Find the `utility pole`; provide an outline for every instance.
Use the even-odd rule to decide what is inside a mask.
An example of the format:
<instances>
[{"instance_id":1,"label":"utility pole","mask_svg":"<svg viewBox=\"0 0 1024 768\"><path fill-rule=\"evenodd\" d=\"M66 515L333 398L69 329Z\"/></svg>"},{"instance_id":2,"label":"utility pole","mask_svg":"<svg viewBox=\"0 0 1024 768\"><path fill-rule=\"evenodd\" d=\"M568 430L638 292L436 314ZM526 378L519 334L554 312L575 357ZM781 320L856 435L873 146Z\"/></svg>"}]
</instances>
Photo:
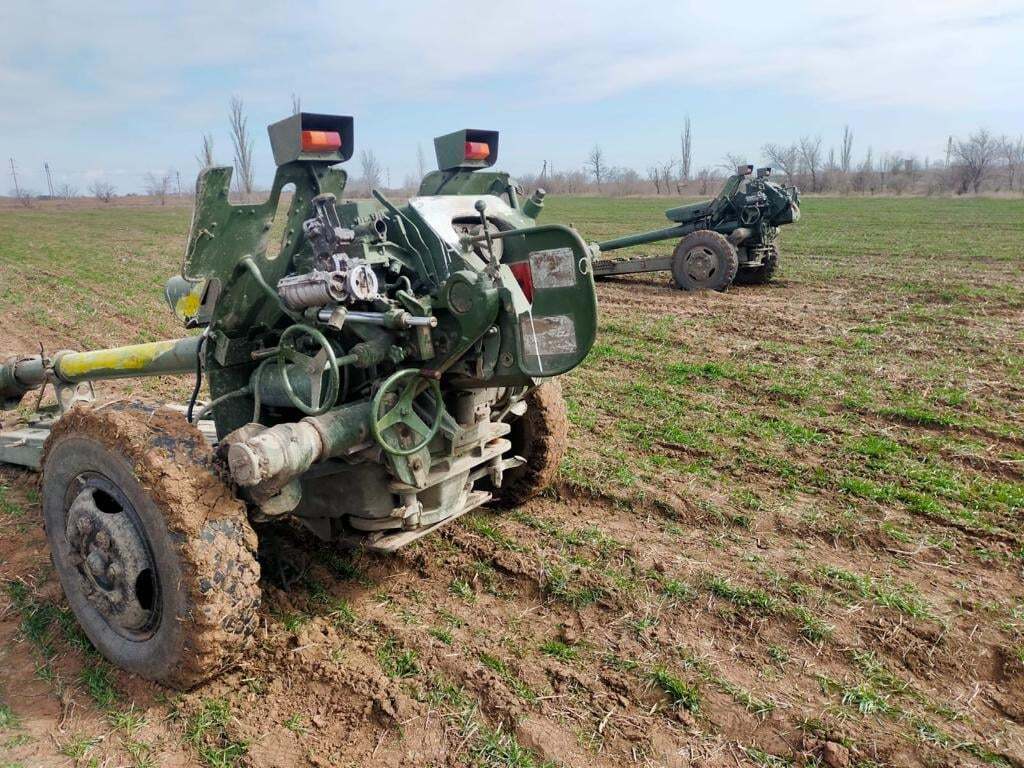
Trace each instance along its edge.
<instances>
[{"instance_id":1,"label":"utility pole","mask_svg":"<svg viewBox=\"0 0 1024 768\"><path fill-rule=\"evenodd\" d=\"M180 171L176 171L177 189L177 193L180 198L182 194L181 185Z\"/></svg>"},{"instance_id":2,"label":"utility pole","mask_svg":"<svg viewBox=\"0 0 1024 768\"><path fill-rule=\"evenodd\" d=\"M15 190L16 196L19 200L21 197L21 192L19 187L16 173L15 164L13 157L10 158L11 174L13 179Z\"/></svg>"},{"instance_id":3,"label":"utility pole","mask_svg":"<svg viewBox=\"0 0 1024 768\"><path fill-rule=\"evenodd\" d=\"M51 172L48 162L44 162L44 167L47 179L48 188L50 197L54 199L54 191Z\"/></svg>"}]
</instances>

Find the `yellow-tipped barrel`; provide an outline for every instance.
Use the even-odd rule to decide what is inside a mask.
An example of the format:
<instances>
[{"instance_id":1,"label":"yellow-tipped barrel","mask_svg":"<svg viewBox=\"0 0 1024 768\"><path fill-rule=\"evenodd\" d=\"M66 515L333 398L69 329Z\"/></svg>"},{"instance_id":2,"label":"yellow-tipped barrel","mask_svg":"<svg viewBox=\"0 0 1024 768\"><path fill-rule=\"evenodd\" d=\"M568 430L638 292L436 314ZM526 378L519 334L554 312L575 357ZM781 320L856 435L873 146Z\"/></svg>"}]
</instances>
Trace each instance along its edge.
<instances>
[{"instance_id":1,"label":"yellow-tipped barrel","mask_svg":"<svg viewBox=\"0 0 1024 768\"><path fill-rule=\"evenodd\" d=\"M70 383L99 380L188 373L195 370L197 351L201 336L85 352L72 352L57 354L52 367L59 378Z\"/></svg>"},{"instance_id":2,"label":"yellow-tipped barrel","mask_svg":"<svg viewBox=\"0 0 1024 768\"><path fill-rule=\"evenodd\" d=\"M188 373L195 370L200 336L86 352L60 352L51 361L38 355L11 359L0 365L0 409L11 409L17 406L25 394L42 386L50 372L59 381L69 384L97 380L180 374Z\"/></svg>"}]
</instances>

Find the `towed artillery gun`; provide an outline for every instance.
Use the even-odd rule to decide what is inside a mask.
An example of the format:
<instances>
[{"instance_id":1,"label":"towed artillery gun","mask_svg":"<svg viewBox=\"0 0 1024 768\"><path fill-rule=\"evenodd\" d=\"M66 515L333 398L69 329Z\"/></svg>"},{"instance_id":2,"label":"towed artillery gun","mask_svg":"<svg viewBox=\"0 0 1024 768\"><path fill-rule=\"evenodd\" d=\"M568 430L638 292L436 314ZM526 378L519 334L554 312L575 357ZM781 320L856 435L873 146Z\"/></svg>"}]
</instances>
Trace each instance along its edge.
<instances>
[{"instance_id":1,"label":"towed artillery gun","mask_svg":"<svg viewBox=\"0 0 1024 768\"><path fill-rule=\"evenodd\" d=\"M195 336L106 350L22 356L0 364L0 407L13 410L32 392L39 393L35 412L22 408L27 426L0 431L0 461L41 469L43 515L53 559L70 606L91 641L113 664L178 688L193 685L227 665L256 628L260 593L254 522L290 516L322 538L389 552L491 500L514 505L549 483L565 448L567 420L555 377L580 363L593 345L598 315L588 248L574 229L536 223L543 195L524 201L507 174L488 170L497 158L498 133L464 130L436 140L440 170L425 178L421 193L400 207L374 191L375 202L341 202L347 174L336 166L353 153L353 120L348 117L302 113L268 127L277 169L269 200L256 206L229 203L231 168L208 168L200 174L182 274L168 281L166 298ZM97 380L188 373L196 373L195 393L186 407L152 410L139 405L82 403ZM294 185L279 252L268 251L268 236L285 185ZM38 411L47 385L56 391L56 414ZM204 378L212 399L196 401Z\"/></svg>"},{"instance_id":2,"label":"towed artillery gun","mask_svg":"<svg viewBox=\"0 0 1024 768\"><path fill-rule=\"evenodd\" d=\"M670 270L677 286L684 290L725 290L734 282L742 284L760 284L769 282L777 268L779 257L777 242L779 227L800 220L799 191L796 187L783 187L769 180L771 168L760 168L754 176L754 166L746 165L738 168L714 199L666 210L666 217L674 224L667 228L620 237L596 244L594 271L596 277ZM600 254L633 246L681 237L671 256L628 259L599 259Z\"/></svg>"}]
</instances>

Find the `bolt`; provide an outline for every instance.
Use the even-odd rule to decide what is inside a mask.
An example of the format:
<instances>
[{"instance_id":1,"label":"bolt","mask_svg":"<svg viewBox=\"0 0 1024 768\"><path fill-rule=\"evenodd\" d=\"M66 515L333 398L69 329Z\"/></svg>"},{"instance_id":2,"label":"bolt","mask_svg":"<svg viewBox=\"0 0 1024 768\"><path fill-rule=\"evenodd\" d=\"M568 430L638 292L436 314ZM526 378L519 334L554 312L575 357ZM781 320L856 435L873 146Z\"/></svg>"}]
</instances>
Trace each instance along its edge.
<instances>
[{"instance_id":1,"label":"bolt","mask_svg":"<svg viewBox=\"0 0 1024 768\"><path fill-rule=\"evenodd\" d=\"M105 574L105 562L101 555L97 551L93 550L86 559L87 566L91 574L96 578L102 578Z\"/></svg>"}]
</instances>

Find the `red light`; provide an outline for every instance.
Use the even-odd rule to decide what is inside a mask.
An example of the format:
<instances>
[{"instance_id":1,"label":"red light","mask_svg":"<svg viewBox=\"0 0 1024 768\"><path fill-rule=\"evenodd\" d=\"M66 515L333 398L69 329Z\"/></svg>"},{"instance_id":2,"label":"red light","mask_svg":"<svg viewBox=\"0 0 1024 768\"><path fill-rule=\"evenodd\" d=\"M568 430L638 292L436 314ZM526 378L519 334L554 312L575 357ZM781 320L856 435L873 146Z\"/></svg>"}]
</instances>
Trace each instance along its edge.
<instances>
[{"instance_id":1,"label":"red light","mask_svg":"<svg viewBox=\"0 0 1024 768\"><path fill-rule=\"evenodd\" d=\"M490 146L485 142L479 142L467 141L465 144L465 160L478 161L486 160L490 154Z\"/></svg>"},{"instance_id":2,"label":"red light","mask_svg":"<svg viewBox=\"0 0 1024 768\"><path fill-rule=\"evenodd\" d=\"M339 150L342 144L339 132L325 131L302 130L302 150L305 152L331 152Z\"/></svg>"},{"instance_id":3,"label":"red light","mask_svg":"<svg viewBox=\"0 0 1024 768\"><path fill-rule=\"evenodd\" d=\"M508 265L528 301L532 304L534 293L534 287L532 277L532 269L529 261L523 261L512 263Z\"/></svg>"}]
</instances>

